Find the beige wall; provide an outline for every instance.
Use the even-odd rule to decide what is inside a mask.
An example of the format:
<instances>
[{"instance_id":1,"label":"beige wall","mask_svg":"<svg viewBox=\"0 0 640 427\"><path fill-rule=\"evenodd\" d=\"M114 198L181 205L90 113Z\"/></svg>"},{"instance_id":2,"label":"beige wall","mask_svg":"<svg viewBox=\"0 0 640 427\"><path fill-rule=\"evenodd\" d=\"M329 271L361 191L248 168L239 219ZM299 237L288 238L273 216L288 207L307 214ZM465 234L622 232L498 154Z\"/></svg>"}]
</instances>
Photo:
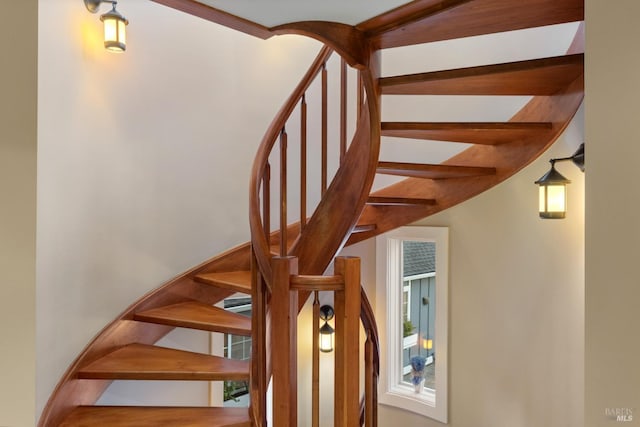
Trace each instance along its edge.
<instances>
[{"instance_id":1,"label":"beige wall","mask_svg":"<svg viewBox=\"0 0 640 427\"><path fill-rule=\"evenodd\" d=\"M584 175L570 163L557 166L570 179L568 212L566 220L540 220L537 214L537 187L532 183L548 170L548 158L570 155L582 140L583 112L579 112L569 128L553 147L538 160L504 183L456 207L421 222L422 225L449 226L450 269L449 426L457 427L583 427L584 239ZM442 424L420 416L385 406L380 406L380 426L434 427Z\"/></svg>"},{"instance_id":2,"label":"beige wall","mask_svg":"<svg viewBox=\"0 0 640 427\"><path fill-rule=\"evenodd\" d=\"M0 426L27 427L34 425L35 387L35 273L36 217L36 200L37 44L37 0L22 0L2 3L3 23L0 27L0 50L3 54L0 70L0 290Z\"/></svg>"},{"instance_id":3,"label":"beige wall","mask_svg":"<svg viewBox=\"0 0 640 427\"><path fill-rule=\"evenodd\" d=\"M640 129L638 125L640 90L638 75L640 68L640 52L638 45L640 30L636 20L640 13L640 3L635 0L621 0L613 2L598 0L587 0L586 50L586 137L589 142L588 151L586 236L586 334L585 371L586 393L586 426L593 427L620 425L640 426L640 369L638 365L640 350L638 335L640 328L640 281L638 273L638 259L640 243L640 227L638 220L640 209L640 187L638 183L638 159L640 155ZM620 409L633 417L631 422L619 423L607 416L606 409Z\"/></svg>"},{"instance_id":4,"label":"beige wall","mask_svg":"<svg viewBox=\"0 0 640 427\"><path fill-rule=\"evenodd\" d=\"M248 178L254 152L272 117L319 50L319 43L300 37L280 37L266 42L148 1L124 1L117 7L129 20L127 53L110 55L102 46L100 16L88 13L80 0L40 0L38 131L38 326L37 330L38 414L64 370L98 331L149 290L202 261L248 239ZM207 404L207 384L126 382L112 386L102 403ZM169 337L163 344L206 351L209 334L199 332Z\"/></svg>"}]
</instances>

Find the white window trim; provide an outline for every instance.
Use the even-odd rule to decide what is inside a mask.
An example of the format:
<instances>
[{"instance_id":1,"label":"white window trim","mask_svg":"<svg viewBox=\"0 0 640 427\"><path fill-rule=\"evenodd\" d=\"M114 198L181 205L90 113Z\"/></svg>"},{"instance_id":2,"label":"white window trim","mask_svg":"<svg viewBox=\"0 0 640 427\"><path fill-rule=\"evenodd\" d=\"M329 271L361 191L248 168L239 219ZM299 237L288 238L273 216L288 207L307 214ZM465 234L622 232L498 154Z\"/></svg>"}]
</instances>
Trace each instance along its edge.
<instances>
[{"instance_id":1,"label":"white window trim","mask_svg":"<svg viewBox=\"0 0 640 427\"><path fill-rule=\"evenodd\" d=\"M397 229L376 237L376 275L377 281L376 308L381 346L381 372L379 390L379 403L396 407L447 423L448 417L448 227L422 227L410 226ZM428 389L419 394L415 393L413 387L402 383L400 372L402 368L402 341L403 337L402 318L402 240L436 242L436 289L435 346L437 350L436 379L436 387L435 392Z\"/></svg>"}]
</instances>

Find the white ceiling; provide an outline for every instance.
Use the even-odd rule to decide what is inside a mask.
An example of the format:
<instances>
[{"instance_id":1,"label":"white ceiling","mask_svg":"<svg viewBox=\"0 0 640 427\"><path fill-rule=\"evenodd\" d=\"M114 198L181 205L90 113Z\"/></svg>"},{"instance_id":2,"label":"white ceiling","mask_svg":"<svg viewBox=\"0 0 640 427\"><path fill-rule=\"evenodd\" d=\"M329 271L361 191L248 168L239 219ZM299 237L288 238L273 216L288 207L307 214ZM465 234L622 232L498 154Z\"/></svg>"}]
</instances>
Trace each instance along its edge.
<instances>
[{"instance_id":1,"label":"white ceiling","mask_svg":"<svg viewBox=\"0 0 640 427\"><path fill-rule=\"evenodd\" d=\"M268 27L272 27L281 24L309 20L318 20L338 22L354 25L401 5L410 2L406 0L197 0L199 2L244 18Z\"/></svg>"}]
</instances>

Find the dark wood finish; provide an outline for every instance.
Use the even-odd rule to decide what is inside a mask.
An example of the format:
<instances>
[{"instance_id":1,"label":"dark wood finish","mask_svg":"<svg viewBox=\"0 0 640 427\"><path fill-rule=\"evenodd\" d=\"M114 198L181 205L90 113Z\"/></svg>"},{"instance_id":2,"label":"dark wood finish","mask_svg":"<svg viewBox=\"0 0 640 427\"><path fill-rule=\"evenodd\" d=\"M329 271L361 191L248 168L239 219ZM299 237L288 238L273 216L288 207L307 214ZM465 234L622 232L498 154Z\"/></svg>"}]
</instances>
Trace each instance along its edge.
<instances>
[{"instance_id":1,"label":"dark wood finish","mask_svg":"<svg viewBox=\"0 0 640 427\"><path fill-rule=\"evenodd\" d=\"M326 191L328 183L328 121L327 117L328 113L328 74L325 63L323 66L321 74L322 75L321 82L322 82L321 89L322 104L321 105L321 195L324 195Z\"/></svg>"},{"instance_id":2,"label":"dark wood finish","mask_svg":"<svg viewBox=\"0 0 640 427\"><path fill-rule=\"evenodd\" d=\"M365 395L362 404L361 425L377 427L377 414L378 402L377 387L380 368L380 348L378 332L374 313L369 300L364 289L361 286L361 309L360 316L363 327L367 337L365 345ZM367 386L367 379L371 382L371 386Z\"/></svg>"},{"instance_id":3,"label":"dark wood finish","mask_svg":"<svg viewBox=\"0 0 640 427\"><path fill-rule=\"evenodd\" d=\"M251 254L252 300L252 345L251 368L251 376L250 411L254 427L267 427L267 404L266 400L268 379L267 378L267 351L268 347L267 338L268 334L267 327L267 290L266 285L258 268L255 254L252 250Z\"/></svg>"},{"instance_id":4,"label":"dark wood finish","mask_svg":"<svg viewBox=\"0 0 640 427\"><path fill-rule=\"evenodd\" d=\"M223 288L233 292L238 292L247 294L251 294L251 271L232 271L230 272L223 272L199 274L194 277L194 280L221 288Z\"/></svg>"},{"instance_id":5,"label":"dark wood finish","mask_svg":"<svg viewBox=\"0 0 640 427\"><path fill-rule=\"evenodd\" d=\"M259 269L262 273L268 287L270 286L271 274L269 233L262 233L258 231L265 228L260 213L260 184L262 180L268 163L268 159L280 131L284 126L300 100L321 69L333 50L325 45L321 50L311 66L271 123L262 140L255 158L250 176L249 215L249 220L251 231L251 243L254 249Z\"/></svg>"},{"instance_id":6,"label":"dark wood finish","mask_svg":"<svg viewBox=\"0 0 640 427\"><path fill-rule=\"evenodd\" d=\"M435 164L401 163L397 162L379 162L378 166L377 173L382 174L413 177L427 179L446 179L468 177L490 175L496 174L496 169L492 167L484 167L462 166Z\"/></svg>"},{"instance_id":7,"label":"dark wood finish","mask_svg":"<svg viewBox=\"0 0 640 427\"><path fill-rule=\"evenodd\" d=\"M364 91L361 72L362 71L358 70L357 75L357 86L358 84L357 91L357 117L360 117L362 113L362 109L365 101L364 100Z\"/></svg>"},{"instance_id":8,"label":"dark wood finish","mask_svg":"<svg viewBox=\"0 0 640 427\"><path fill-rule=\"evenodd\" d=\"M300 130L301 128L300 142L301 140L300 155L300 226L302 231L306 225L307 217L307 107L305 95L303 95L300 103L301 117Z\"/></svg>"},{"instance_id":9,"label":"dark wood finish","mask_svg":"<svg viewBox=\"0 0 640 427\"><path fill-rule=\"evenodd\" d=\"M379 67L377 63L379 59L378 54L373 54L370 60L371 69L363 71L362 75L367 97L367 103L358 122L357 128L342 165L336 173L325 195L320 202L308 223L304 233L289 252L299 258L300 273L305 274L322 274L332 260L333 256L344 243L348 233L355 225L368 197L375 173L380 142L379 125L380 114L376 86ZM299 301L304 302L309 293L301 293Z\"/></svg>"},{"instance_id":10,"label":"dark wood finish","mask_svg":"<svg viewBox=\"0 0 640 427\"><path fill-rule=\"evenodd\" d=\"M426 198L407 197L399 196L370 196L367 201L367 205L384 206L400 206L404 205L413 206L429 206L436 205L436 199Z\"/></svg>"},{"instance_id":11,"label":"dark wood finish","mask_svg":"<svg viewBox=\"0 0 640 427\"><path fill-rule=\"evenodd\" d=\"M187 328L188 328L246 336L251 336L251 322L250 318L220 308L194 301L191 301L155 308L134 314L134 320Z\"/></svg>"},{"instance_id":12,"label":"dark wood finish","mask_svg":"<svg viewBox=\"0 0 640 427\"><path fill-rule=\"evenodd\" d=\"M397 26L392 26L390 30L369 37L370 42L377 48L388 48L502 32L569 22L583 21L584 17L584 4L582 0L525 0L517 2L510 0L475 0L471 1L448 2L444 1L439 3L459 3L453 7L441 9L438 13L428 14L424 17L413 20L403 25Z\"/></svg>"},{"instance_id":13,"label":"dark wood finish","mask_svg":"<svg viewBox=\"0 0 640 427\"><path fill-rule=\"evenodd\" d=\"M287 253L287 190L288 190L287 183L287 134L284 127L281 132L280 139L280 205L280 239L279 252L280 256L285 256Z\"/></svg>"},{"instance_id":14,"label":"dark wood finish","mask_svg":"<svg viewBox=\"0 0 640 427\"><path fill-rule=\"evenodd\" d=\"M368 64L370 52L368 43L365 39L364 34L353 26L340 23L321 21L304 21L300 22L290 23L274 27L269 30L278 35L285 34L294 34L303 35L318 40L327 45L332 47L341 57L345 59L350 66L360 69L364 69Z\"/></svg>"},{"instance_id":15,"label":"dark wood finish","mask_svg":"<svg viewBox=\"0 0 640 427\"><path fill-rule=\"evenodd\" d=\"M353 425L354 421L359 419L360 413L359 403L360 395L359 391L360 375L359 365L360 361L360 345L359 341L360 327L359 321L361 306L360 297L361 293L360 284L360 259L351 257L338 257L335 261L335 272L344 279L344 291L336 291L334 297L335 321L335 360L334 427L348 427Z\"/></svg>"},{"instance_id":16,"label":"dark wood finish","mask_svg":"<svg viewBox=\"0 0 640 427\"><path fill-rule=\"evenodd\" d=\"M59 427L143 427L227 427L251 427L247 409L243 408L186 407L116 406L82 406L75 409Z\"/></svg>"},{"instance_id":17,"label":"dark wood finish","mask_svg":"<svg viewBox=\"0 0 640 427\"><path fill-rule=\"evenodd\" d=\"M271 198L270 194L271 172L271 167L268 161L265 166L262 182L263 204L262 203L263 222L264 236L270 236L271 212Z\"/></svg>"},{"instance_id":18,"label":"dark wood finish","mask_svg":"<svg viewBox=\"0 0 640 427\"><path fill-rule=\"evenodd\" d=\"M249 380L249 366L247 362L179 350L140 344L130 344L112 352L80 369L77 374L80 379L135 380L198 380L209 381L232 380Z\"/></svg>"},{"instance_id":19,"label":"dark wood finish","mask_svg":"<svg viewBox=\"0 0 640 427\"><path fill-rule=\"evenodd\" d=\"M210 21L245 33L263 39L267 39L274 35L268 28L256 23L221 10L217 9L194 0L151 0L155 2Z\"/></svg>"},{"instance_id":20,"label":"dark wood finish","mask_svg":"<svg viewBox=\"0 0 640 427\"><path fill-rule=\"evenodd\" d=\"M541 134L548 135L553 131L553 124L549 122L420 122L381 122L382 136L455 142L489 145L495 145L533 138Z\"/></svg>"},{"instance_id":21,"label":"dark wood finish","mask_svg":"<svg viewBox=\"0 0 640 427\"><path fill-rule=\"evenodd\" d=\"M519 112L512 117L511 122L548 122L553 124L551 130L537 135L525 141L520 141L494 146L475 145L450 159L443 164L473 164L479 166L496 167L497 175L432 182L414 178L409 178L374 193L373 196L384 197L391 195L403 194L407 197L425 197L438 199L437 205L429 206L386 206L366 207L359 221L377 223L377 229L371 232L354 234L350 237L348 244L356 243L400 226L408 224L441 211L483 192L516 173L536 158L550 146L566 127L581 104L584 94L584 81L581 75L560 92L552 96L536 96ZM571 49L581 50L582 32L580 28ZM569 49L568 54L579 53Z\"/></svg>"},{"instance_id":22,"label":"dark wood finish","mask_svg":"<svg viewBox=\"0 0 640 427\"><path fill-rule=\"evenodd\" d=\"M330 276L304 275L293 275L290 280L290 288L293 290L320 291L331 291L344 290L344 286L345 286L343 277L338 275Z\"/></svg>"},{"instance_id":23,"label":"dark wood finish","mask_svg":"<svg viewBox=\"0 0 640 427\"><path fill-rule=\"evenodd\" d=\"M368 332L365 344L364 352L365 360L365 369L364 378L365 382L364 403L364 427L373 427L374 411L374 388L378 386L374 382L375 375L374 370L374 348L370 334Z\"/></svg>"},{"instance_id":24,"label":"dark wood finish","mask_svg":"<svg viewBox=\"0 0 640 427\"><path fill-rule=\"evenodd\" d=\"M346 152L347 144L347 65L345 60L341 57L340 76L340 164L342 164Z\"/></svg>"},{"instance_id":25,"label":"dark wood finish","mask_svg":"<svg viewBox=\"0 0 640 427\"><path fill-rule=\"evenodd\" d=\"M381 78L379 82L382 94L463 95L552 95L563 89L583 72L584 62L584 54L577 54L548 58L450 70Z\"/></svg>"},{"instance_id":26,"label":"dark wood finish","mask_svg":"<svg viewBox=\"0 0 640 427\"><path fill-rule=\"evenodd\" d=\"M297 427L297 335L298 295L297 291L291 291L289 286L290 274L297 274L297 259L292 257L273 257L272 262L273 277L271 305L273 325L272 334L272 348L277 350L277 356L273 360L273 425L287 427Z\"/></svg>"}]
</instances>

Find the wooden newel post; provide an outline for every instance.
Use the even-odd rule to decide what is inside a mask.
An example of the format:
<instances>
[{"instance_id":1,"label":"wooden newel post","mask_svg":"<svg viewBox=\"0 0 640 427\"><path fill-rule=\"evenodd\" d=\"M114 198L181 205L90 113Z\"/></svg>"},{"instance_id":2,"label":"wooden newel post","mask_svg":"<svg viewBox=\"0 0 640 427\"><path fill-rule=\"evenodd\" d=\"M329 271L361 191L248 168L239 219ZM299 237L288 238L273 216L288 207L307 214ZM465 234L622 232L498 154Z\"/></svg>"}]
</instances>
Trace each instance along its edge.
<instances>
[{"instance_id":1,"label":"wooden newel post","mask_svg":"<svg viewBox=\"0 0 640 427\"><path fill-rule=\"evenodd\" d=\"M335 312L336 337L335 342L335 396L334 427L351 427L359 425L360 409L359 377L360 373L359 364L359 324L361 300L360 281L360 258L338 257L335 261L335 274L344 277L344 291L336 291L334 304Z\"/></svg>"},{"instance_id":2,"label":"wooden newel post","mask_svg":"<svg viewBox=\"0 0 640 427\"><path fill-rule=\"evenodd\" d=\"M297 257L274 257L271 262L273 272L271 305L272 303L272 343L271 348L278 353L272 358L273 388L273 425L280 427L297 427L297 328L298 306L298 292L290 290L290 276L297 273Z\"/></svg>"}]
</instances>

